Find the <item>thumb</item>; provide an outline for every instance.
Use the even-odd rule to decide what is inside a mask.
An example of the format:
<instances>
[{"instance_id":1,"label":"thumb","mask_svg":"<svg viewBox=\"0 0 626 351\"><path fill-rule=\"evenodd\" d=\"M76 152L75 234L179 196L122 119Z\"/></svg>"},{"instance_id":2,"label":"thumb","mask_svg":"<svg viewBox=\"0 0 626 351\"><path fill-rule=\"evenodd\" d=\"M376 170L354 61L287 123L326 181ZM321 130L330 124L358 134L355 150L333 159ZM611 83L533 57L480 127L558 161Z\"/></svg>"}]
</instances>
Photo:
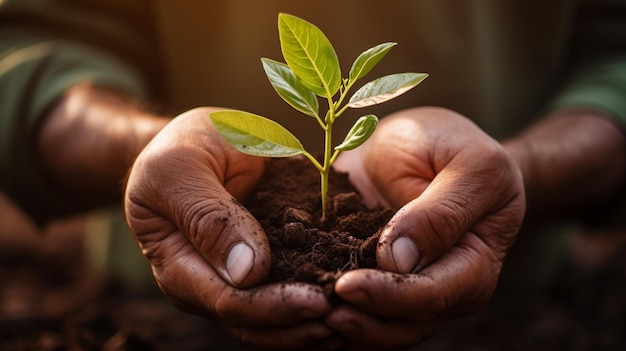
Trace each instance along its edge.
<instances>
[{"instance_id":1,"label":"thumb","mask_svg":"<svg viewBox=\"0 0 626 351\"><path fill-rule=\"evenodd\" d=\"M257 221L218 181L210 176L190 187L184 175L175 182L161 182L151 179L147 182L138 181L135 171L130 177L125 200L126 216L130 226L144 250L144 256L156 258L151 260L154 266L164 265L172 259L182 259L199 255L220 275L225 282L238 287L250 287L260 282L267 276L270 266L270 250L264 231ZM169 167L164 167L165 162L160 162L159 171L154 178L162 177ZM156 247L150 243L159 243Z\"/></svg>"},{"instance_id":2,"label":"thumb","mask_svg":"<svg viewBox=\"0 0 626 351\"><path fill-rule=\"evenodd\" d=\"M496 164L491 168L499 171L492 172L486 167L470 172L457 171L464 167L451 167L437 175L424 192L401 208L383 229L377 249L377 261L381 269L402 273L409 273L418 271L440 257L457 243L462 235L470 230L492 247L509 245L510 237L515 235L523 217L523 195L520 175L511 173L514 169L509 169L496 162L486 162ZM480 169L485 170L486 177L480 177Z\"/></svg>"},{"instance_id":3,"label":"thumb","mask_svg":"<svg viewBox=\"0 0 626 351\"><path fill-rule=\"evenodd\" d=\"M453 246L459 239L462 233L466 232L471 225L470 221L476 216L477 208L472 209L472 205L446 190L445 182L433 182L420 196L409 202L400 209L383 229L377 249L377 261L380 268L389 271L400 273L415 273L436 259Z\"/></svg>"},{"instance_id":4,"label":"thumb","mask_svg":"<svg viewBox=\"0 0 626 351\"><path fill-rule=\"evenodd\" d=\"M227 193L222 194L223 196L207 198L193 205L190 209L198 208L197 212L188 217L188 221L183 225L191 242L210 265L228 282L232 285L240 287L249 287L258 283L268 274L270 266L270 249L263 230L254 217L236 200Z\"/></svg>"},{"instance_id":5,"label":"thumb","mask_svg":"<svg viewBox=\"0 0 626 351\"><path fill-rule=\"evenodd\" d=\"M248 158L244 161L247 166L246 171L236 172L236 161L228 161L217 169L230 169L233 174L227 175L223 178L217 174L214 168L206 168L199 176L203 178L201 182L186 181L185 184L194 184L185 196L183 189L171 199L178 202L170 207L180 209L179 226L203 258L230 284L237 287L247 288L260 283L269 273L271 260L270 248L264 231L258 221L234 196L241 197L250 190L250 185L257 182L252 179L261 174L265 161L260 158Z\"/></svg>"}]
</instances>

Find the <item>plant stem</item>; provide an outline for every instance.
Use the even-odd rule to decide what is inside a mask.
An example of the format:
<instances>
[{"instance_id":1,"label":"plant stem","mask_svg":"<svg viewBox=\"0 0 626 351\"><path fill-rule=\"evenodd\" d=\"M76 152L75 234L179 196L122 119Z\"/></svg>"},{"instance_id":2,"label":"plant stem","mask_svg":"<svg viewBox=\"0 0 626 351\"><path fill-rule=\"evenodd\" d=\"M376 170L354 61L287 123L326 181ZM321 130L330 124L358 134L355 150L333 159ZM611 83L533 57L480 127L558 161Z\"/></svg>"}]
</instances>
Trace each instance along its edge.
<instances>
[{"instance_id":1,"label":"plant stem","mask_svg":"<svg viewBox=\"0 0 626 351\"><path fill-rule=\"evenodd\" d=\"M349 107L348 104L344 105L342 108L337 111L336 108L338 108L342 104L344 100L347 95L347 93L350 89L354 83L355 82L347 82L345 86L344 85L340 95L340 96L336 103L334 104L335 108L335 113L334 117L336 118L338 117Z\"/></svg>"},{"instance_id":2,"label":"plant stem","mask_svg":"<svg viewBox=\"0 0 626 351\"><path fill-rule=\"evenodd\" d=\"M323 168L321 172L321 189L322 211L322 222L326 221L327 204L327 200L328 186L329 176L331 165L332 139L332 122L327 124L328 127L325 132L325 140L324 153Z\"/></svg>"},{"instance_id":3,"label":"plant stem","mask_svg":"<svg viewBox=\"0 0 626 351\"><path fill-rule=\"evenodd\" d=\"M329 175L333 160L332 145L332 127L335 117L335 107L331 96L328 100L329 104L329 109L326 118L325 139L322 171L320 172L321 178L321 189L322 211L322 222L326 221L327 209L328 206L327 201L328 186L329 180Z\"/></svg>"}]
</instances>

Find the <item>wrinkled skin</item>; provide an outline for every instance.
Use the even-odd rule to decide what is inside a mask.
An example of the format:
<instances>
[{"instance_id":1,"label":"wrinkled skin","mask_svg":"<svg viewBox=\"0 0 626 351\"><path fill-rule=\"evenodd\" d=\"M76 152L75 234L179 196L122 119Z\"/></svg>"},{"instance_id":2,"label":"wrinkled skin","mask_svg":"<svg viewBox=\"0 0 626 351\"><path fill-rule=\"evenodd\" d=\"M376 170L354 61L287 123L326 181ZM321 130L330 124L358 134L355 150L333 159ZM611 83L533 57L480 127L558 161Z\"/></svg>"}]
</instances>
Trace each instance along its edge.
<instances>
[{"instance_id":1,"label":"wrinkled skin","mask_svg":"<svg viewBox=\"0 0 626 351\"><path fill-rule=\"evenodd\" d=\"M174 119L153 139L138 157L130 173L125 196L125 209L128 222L144 254L150 262L155 279L161 289L174 304L185 311L201 314L216 320L237 338L251 345L273 349L306 348L332 342L333 331L320 318L330 311L330 306L319 287L302 284L283 284L259 285L268 272L270 264L269 246L264 233L257 221L238 203L250 191L264 170L264 160L239 153L223 141L216 133L208 117L209 108L191 110ZM251 264L235 279L229 274L227 258L229 252L237 243L245 243L253 252Z\"/></svg>"},{"instance_id":2,"label":"wrinkled skin","mask_svg":"<svg viewBox=\"0 0 626 351\"><path fill-rule=\"evenodd\" d=\"M371 205L380 204L400 209L384 229L377 248L378 270L357 270L346 273L336 283L335 292L346 302L331 312L326 318L328 325L340 332L355 350L404 348L415 345L430 335L443 322L452 317L473 312L485 304L493 294L505 255L513 243L525 213L524 187L521 172L504 148L467 119L451 111L437 108L419 108L399 112L385 118L369 141L361 147L341 155L336 164L338 170L350 172L350 178Z\"/></svg>"}]
</instances>

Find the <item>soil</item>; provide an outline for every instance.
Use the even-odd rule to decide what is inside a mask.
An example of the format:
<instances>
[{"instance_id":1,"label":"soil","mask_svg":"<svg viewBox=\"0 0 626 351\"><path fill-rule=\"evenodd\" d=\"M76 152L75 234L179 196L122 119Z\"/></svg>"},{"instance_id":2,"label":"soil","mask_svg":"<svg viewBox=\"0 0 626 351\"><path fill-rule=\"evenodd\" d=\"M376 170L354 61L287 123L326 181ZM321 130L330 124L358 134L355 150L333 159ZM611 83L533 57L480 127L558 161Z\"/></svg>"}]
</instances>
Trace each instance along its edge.
<instances>
[{"instance_id":1,"label":"soil","mask_svg":"<svg viewBox=\"0 0 626 351\"><path fill-rule=\"evenodd\" d=\"M320 190L320 175L305 157L294 157L290 158L272 159L268 169L248 201L245 205L261 224L268 237L272 253L271 272L266 282L296 281L322 285L328 295L332 295L334 281L342 273L351 269L376 267L375 249L381 229L393 215L393 211L382 208L371 209L364 206L359 194L349 181L347 174L331 172L329 179L328 203L326 219L322 221Z\"/></svg>"}]
</instances>

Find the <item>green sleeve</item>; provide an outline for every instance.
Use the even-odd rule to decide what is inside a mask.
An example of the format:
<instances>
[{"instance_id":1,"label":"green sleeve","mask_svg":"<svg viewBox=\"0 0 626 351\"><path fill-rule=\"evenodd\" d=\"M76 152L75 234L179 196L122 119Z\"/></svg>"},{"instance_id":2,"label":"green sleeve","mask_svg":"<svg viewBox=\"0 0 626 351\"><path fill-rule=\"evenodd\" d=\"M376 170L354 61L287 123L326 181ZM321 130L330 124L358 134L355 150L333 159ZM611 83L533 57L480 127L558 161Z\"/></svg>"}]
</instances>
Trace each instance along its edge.
<instances>
[{"instance_id":1,"label":"green sleeve","mask_svg":"<svg viewBox=\"0 0 626 351\"><path fill-rule=\"evenodd\" d=\"M556 109L571 108L588 108L602 111L614 116L620 125L626 129L626 56L623 58L616 58L592 65L586 69L579 72L576 76L560 93L552 103L552 107Z\"/></svg>"},{"instance_id":2,"label":"green sleeve","mask_svg":"<svg viewBox=\"0 0 626 351\"><path fill-rule=\"evenodd\" d=\"M617 122L626 130L626 0L597 0L595 1L582 1L571 47L571 62L565 83L550 105L553 109L576 108L588 108L603 111L615 117Z\"/></svg>"},{"instance_id":3,"label":"green sleeve","mask_svg":"<svg viewBox=\"0 0 626 351\"><path fill-rule=\"evenodd\" d=\"M135 70L120 60L104 52L78 43L68 41L4 35L0 32L0 189L6 193L37 222L41 223L53 216L63 215L76 210L75 205L62 196L53 183L45 175L37 161L33 146L34 134L41 119L52 105L71 87L80 82L89 82L113 88L134 96L142 96L146 91L140 77Z\"/></svg>"}]
</instances>

